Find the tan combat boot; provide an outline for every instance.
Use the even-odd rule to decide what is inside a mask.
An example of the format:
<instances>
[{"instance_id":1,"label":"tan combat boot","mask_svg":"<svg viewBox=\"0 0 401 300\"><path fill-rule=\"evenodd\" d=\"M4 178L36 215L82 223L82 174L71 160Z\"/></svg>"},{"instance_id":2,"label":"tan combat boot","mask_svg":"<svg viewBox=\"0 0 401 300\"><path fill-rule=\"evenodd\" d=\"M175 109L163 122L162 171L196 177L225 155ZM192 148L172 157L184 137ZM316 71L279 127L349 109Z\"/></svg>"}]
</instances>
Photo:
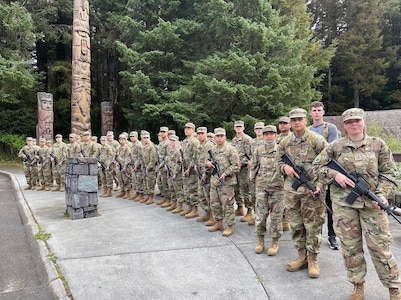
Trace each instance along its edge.
<instances>
[{"instance_id":1,"label":"tan combat boot","mask_svg":"<svg viewBox=\"0 0 401 300\"><path fill-rule=\"evenodd\" d=\"M34 184L32 184L31 189L31 190L35 190L36 189L36 185Z\"/></svg>"},{"instance_id":2,"label":"tan combat boot","mask_svg":"<svg viewBox=\"0 0 401 300\"><path fill-rule=\"evenodd\" d=\"M147 201L145 203L146 205L150 205L154 203L153 194L151 194L150 196L149 194Z\"/></svg>"},{"instance_id":3,"label":"tan combat boot","mask_svg":"<svg viewBox=\"0 0 401 300\"><path fill-rule=\"evenodd\" d=\"M63 183L60 187L60 192L65 192L65 186Z\"/></svg>"},{"instance_id":4,"label":"tan combat boot","mask_svg":"<svg viewBox=\"0 0 401 300\"><path fill-rule=\"evenodd\" d=\"M210 219L205 223L205 226L211 226L215 225L216 222L213 217L211 213Z\"/></svg>"},{"instance_id":5,"label":"tan combat boot","mask_svg":"<svg viewBox=\"0 0 401 300\"><path fill-rule=\"evenodd\" d=\"M130 190L126 191L124 196L121 198L125 199L129 199L130 197Z\"/></svg>"},{"instance_id":6,"label":"tan combat boot","mask_svg":"<svg viewBox=\"0 0 401 300\"><path fill-rule=\"evenodd\" d=\"M53 192L58 191L60 191L60 184L59 184L53 189L52 190Z\"/></svg>"},{"instance_id":7,"label":"tan combat boot","mask_svg":"<svg viewBox=\"0 0 401 300\"><path fill-rule=\"evenodd\" d=\"M198 211L198 209L196 205L193 205L191 211L187 214L185 216L186 219L189 219L194 218L199 216Z\"/></svg>"},{"instance_id":8,"label":"tan combat boot","mask_svg":"<svg viewBox=\"0 0 401 300\"><path fill-rule=\"evenodd\" d=\"M186 209L179 213L181 215L179 216L184 216L189 213L190 213L192 209L192 205L188 205L187 209Z\"/></svg>"},{"instance_id":9,"label":"tan combat boot","mask_svg":"<svg viewBox=\"0 0 401 300\"><path fill-rule=\"evenodd\" d=\"M364 298L364 287L363 283L357 283L359 284L354 284L354 288L349 298L349 300L363 300Z\"/></svg>"},{"instance_id":10,"label":"tan combat boot","mask_svg":"<svg viewBox=\"0 0 401 300\"><path fill-rule=\"evenodd\" d=\"M172 203L170 199L166 199L164 202L164 203L161 204L160 207L165 208L169 207Z\"/></svg>"},{"instance_id":11,"label":"tan combat boot","mask_svg":"<svg viewBox=\"0 0 401 300\"><path fill-rule=\"evenodd\" d=\"M314 253L308 252L308 276L311 278L318 278L320 275L320 271L317 257L317 253Z\"/></svg>"},{"instance_id":12,"label":"tan combat boot","mask_svg":"<svg viewBox=\"0 0 401 300\"><path fill-rule=\"evenodd\" d=\"M264 240L265 236L263 235L258 235L258 242L255 248L255 252L256 254L260 254L263 253L264 249Z\"/></svg>"},{"instance_id":13,"label":"tan combat boot","mask_svg":"<svg viewBox=\"0 0 401 300\"><path fill-rule=\"evenodd\" d=\"M139 194L135 191L134 195L133 195L128 199L130 200L134 200Z\"/></svg>"},{"instance_id":14,"label":"tan combat boot","mask_svg":"<svg viewBox=\"0 0 401 300\"><path fill-rule=\"evenodd\" d=\"M165 202L169 200L164 198L163 199L159 201L155 204L160 205L161 205L165 203Z\"/></svg>"},{"instance_id":15,"label":"tan combat boot","mask_svg":"<svg viewBox=\"0 0 401 300\"><path fill-rule=\"evenodd\" d=\"M102 196L105 197L112 197L112 189L110 188L108 190L107 188L107 192Z\"/></svg>"},{"instance_id":16,"label":"tan combat boot","mask_svg":"<svg viewBox=\"0 0 401 300\"><path fill-rule=\"evenodd\" d=\"M178 202L177 200L177 205L175 209L171 211L173 212L171 213L179 213L183 211L182 202Z\"/></svg>"},{"instance_id":17,"label":"tan combat boot","mask_svg":"<svg viewBox=\"0 0 401 300\"><path fill-rule=\"evenodd\" d=\"M239 205L235 212L235 215L238 216L243 216L244 214L244 212L243 205Z\"/></svg>"},{"instance_id":18,"label":"tan combat boot","mask_svg":"<svg viewBox=\"0 0 401 300\"><path fill-rule=\"evenodd\" d=\"M216 223L207 230L210 232L214 232L218 230L223 230L224 228L222 220L219 220L215 222Z\"/></svg>"},{"instance_id":19,"label":"tan combat boot","mask_svg":"<svg viewBox=\"0 0 401 300\"><path fill-rule=\"evenodd\" d=\"M39 185L37 189L37 191L45 190L45 186L42 184L43 185Z\"/></svg>"},{"instance_id":20,"label":"tan combat boot","mask_svg":"<svg viewBox=\"0 0 401 300\"><path fill-rule=\"evenodd\" d=\"M135 202L141 201L143 198L143 194L142 193L138 193L137 197L133 199Z\"/></svg>"},{"instance_id":21,"label":"tan combat boot","mask_svg":"<svg viewBox=\"0 0 401 300\"><path fill-rule=\"evenodd\" d=\"M232 235L234 232L234 225L228 225L226 229L224 230L222 235L227 237Z\"/></svg>"},{"instance_id":22,"label":"tan combat boot","mask_svg":"<svg viewBox=\"0 0 401 300\"><path fill-rule=\"evenodd\" d=\"M165 209L167 210L165 211L173 211L177 206L177 201L175 200L171 200L171 205Z\"/></svg>"},{"instance_id":23,"label":"tan combat boot","mask_svg":"<svg viewBox=\"0 0 401 300\"><path fill-rule=\"evenodd\" d=\"M144 195L143 198L138 202L142 203L146 203L149 197L149 195Z\"/></svg>"},{"instance_id":24,"label":"tan combat boot","mask_svg":"<svg viewBox=\"0 0 401 300\"><path fill-rule=\"evenodd\" d=\"M205 214L203 216L199 216L196 220L198 222L205 222L209 220L211 215L210 211L205 211Z\"/></svg>"},{"instance_id":25,"label":"tan combat boot","mask_svg":"<svg viewBox=\"0 0 401 300\"><path fill-rule=\"evenodd\" d=\"M271 256L276 256L278 252L279 248L278 240L280 239L276 238L272 238L272 240L269 248L267 252L268 255Z\"/></svg>"},{"instance_id":26,"label":"tan combat boot","mask_svg":"<svg viewBox=\"0 0 401 300\"><path fill-rule=\"evenodd\" d=\"M284 218L283 217L282 225L283 231L289 231L290 229L290 225L288 221Z\"/></svg>"},{"instance_id":27,"label":"tan combat boot","mask_svg":"<svg viewBox=\"0 0 401 300\"><path fill-rule=\"evenodd\" d=\"M23 189L25 190L31 190L32 185L31 187L30 183L26 188Z\"/></svg>"},{"instance_id":28,"label":"tan combat boot","mask_svg":"<svg viewBox=\"0 0 401 300\"><path fill-rule=\"evenodd\" d=\"M398 288L389 288L390 300L401 300L401 294Z\"/></svg>"},{"instance_id":29,"label":"tan combat boot","mask_svg":"<svg viewBox=\"0 0 401 300\"><path fill-rule=\"evenodd\" d=\"M254 217L248 221L248 225L253 226L251 225L255 225L255 217Z\"/></svg>"},{"instance_id":30,"label":"tan combat boot","mask_svg":"<svg viewBox=\"0 0 401 300\"><path fill-rule=\"evenodd\" d=\"M125 196L125 191L121 191L120 194L117 195L116 198L121 198Z\"/></svg>"},{"instance_id":31,"label":"tan combat boot","mask_svg":"<svg viewBox=\"0 0 401 300\"><path fill-rule=\"evenodd\" d=\"M308 267L308 259L306 253L306 249L304 248L300 249L298 249L298 257L294 260L288 263L287 262L286 269L287 271L294 272Z\"/></svg>"},{"instance_id":32,"label":"tan combat boot","mask_svg":"<svg viewBox=\"0 0 401 300\"><path fill-rule=\"evenodd\" d=\"M50 191L50 188L47 184L45 187L45 191Z\"/></svg>"},{"instance_id":33,"label":"tan combat boot","mask_svg":"<svg viewBox=\"0 0 401 300\"><path fill-rule=\"evenodd\" d=\"M247 214L240 219L241 222L248 222L252 219L254 218L253 211L253 210L248 208Z\"/></svg>"}]
</instances>

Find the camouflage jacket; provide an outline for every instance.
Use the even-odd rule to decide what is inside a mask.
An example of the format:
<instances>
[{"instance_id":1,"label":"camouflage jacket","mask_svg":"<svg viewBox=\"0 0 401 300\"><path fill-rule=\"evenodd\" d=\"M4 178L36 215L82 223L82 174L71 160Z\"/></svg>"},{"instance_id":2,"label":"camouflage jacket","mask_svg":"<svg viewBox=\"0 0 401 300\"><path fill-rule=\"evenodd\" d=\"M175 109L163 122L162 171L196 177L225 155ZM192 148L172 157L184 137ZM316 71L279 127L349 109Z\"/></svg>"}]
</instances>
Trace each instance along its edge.
<instances>
[{"instance_id":1,"label":"camouflage jacket","mask_svg":"<svg viewBox=\"0 0 401 300\"><path fill-rule=\"evenodd\" d=\"M59 142L61 143L55 143L53 144L51 153L56 157L60 165L64 163L66 161L66 157L67 153L68 145L63 142Z\"/></svg>"},{"instance_id":2,"label":"camouflage jacket","mask_svg":"<svg viewBox=\"0 0 401 300\"><path fill-rule=\"evenodd\" d=\"M391 152L385 142L379 138L369 136L365 134L363 141L353 142L347 137L343 137L329 144L327 148L313 161L314 169L318 176L318 181L317 186L331 183L338 172L329 168L325 165L332 159L336 159L349 173L356 173L362 176L370 186L370 190L379 196L383 196L387 198L391 197L397 188L395 177L396 166ZM352 189L348 187L344 189L334 183L330 185L331 194L334 195L333 202L343 206L351 206L344 201L350 193ZM365 204L367 206L372 207L371 201L365 197L358 197L352 206L357 207L361 207Z\"/></svg>"},{"instance_id":3,"label":"camouflage jacket","mask_svg":"<svg viewBox=\"0 0 401 300\"><path fill-rule=\"evenodd\" d=\"M193 159L196 155L200 142L199 141L194 134L193 136L185 138L181 143L181 147L183 152L186 165L187 169L189 166L191 169L190 174L193 174L193 168L194 166Z\"/></svg>"},{"instance_id":4,"label":"camouflage jacket","mask_svg":"<svg viewBox=\"0 0 401 300\"><path fill-rule=\"evenodd\" d=\"M239 164L239 156L237 150L226 142L221 146L216 145L211 149L217 162L220 168L221 175L225 175L225 179L222 184L225 185L233 185L237 184L237 176L236 176L240 169ZM219 186L220 184L217 174L216 174L211 177L211 186Z\"/></svg>"},{"instance_id":5,"label":"camouflage jacket","mask_svg":"<svg viewBox=\"0 0 401 300\"><path fill-rule=\"evenodd\" d=\"M114 153L112 147L108 144L104 144L99 147L94 155L94 157L95 157L107 167L111 167L110 166L113 160L113 157Z\"/></svg>"},{"instance_id":6,"label":"camouflage jacket","mask_svg":"<svg viewBox=\"0 0 401 300\"><path fill-rule=\"evenodd\" d=\"M94 141L90 141L88 142L82 142L81 145L81 152L84 157L94 157L95 154L97 149L96 143L92 142Z\"/></svg>"},{"instance_id":7,"label":"camouflage jacket","mask_svg":"<svg viewBox=\"0 0 401 300\"><path fill-rule=\"evenodd\" d=\"M248 156L250 159L252 155L252 145L253 141L251 137L248 135L244 133L239 137L235 136L231 141L231 145L235 147L238 153L240 161L240 167L247 167L249 159L245 156Z\"/></svg>"},{"instance_id":8,"label":"camouflage jacket","mask_svg":"<svg viewBox=\"0 0 401 300\"><path fill-rule=\"evenodd\" d=\"M151 143L150 143L146 145L143 145L142 154L143 161L145 165L146 169L147 172L154 171L155 171L156 161L156 150L155 146Z\"/></svg>"}]
</instances>

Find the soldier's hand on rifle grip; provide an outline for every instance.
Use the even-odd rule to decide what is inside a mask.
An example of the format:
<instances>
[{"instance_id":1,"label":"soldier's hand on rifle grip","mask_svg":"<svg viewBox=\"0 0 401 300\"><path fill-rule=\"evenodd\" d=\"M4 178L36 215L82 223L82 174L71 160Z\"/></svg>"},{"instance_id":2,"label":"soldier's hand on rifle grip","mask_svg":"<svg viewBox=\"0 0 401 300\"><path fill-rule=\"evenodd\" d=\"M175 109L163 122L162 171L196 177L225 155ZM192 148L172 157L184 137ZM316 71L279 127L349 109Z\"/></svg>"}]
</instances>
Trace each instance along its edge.
<instances>
[{"instance_id":1,"label":"soldier's hand on rifle grip","mask_svg":"<svg viewBox=\"0 0 401 300\"><path fill-rule=\"evenodd\" d=\"M387 206L390 204L388 204L388 200L383 196L378 196L378 197L386 207ZM380 210L381 210L381 209L377 202L376 201L372 201L373 206L377 209Z\"/></svg>"},{"instance_id":2,"label":"soldier's hand on rifle grip","mask_svg":"<svg viewBox=\"0 0 401 300\"><path fill-rule=\"evenodd\" d=\"M349 187L353 188L355 187L355 183L350 179L341 173L339 171L334 178L337 183L343 188L346 188L346 186L351 186Z\"/></svg>"},{"instance_id":3,"label":"soldier's hand on rifle grip","mask_svg":"<svg viewBox=\"0 0 401 300\"><path fill-rule=\"evenodd\" d=\"M225 178L225 174L223 173L219 179L220 182L224 182Z\"/></svg>"},{"instance_id":4,"label":"soldier's hand on rifle grip","mask_svg":"<svg viewBox=\"0 0 401 300\"><path fill-rule=\"evenodd\" d=\"M318 187L317 186L315 192L309 191L311 192L313 197L317 199L318 198L319 198L321 191L322 190Z\"/></svg>"},{"instance_id":5,"label":"soldier's hand on rifle grip","mask_svg":"<svg viewBox=\"0 0 401 300\"><path fill-rule=\"evenodd\" d=\"M299 178L298 174L294 171L293 167L292 167L289 165L284 165L284 171L286 175L290 177L294 177Z\"/></svg>"},{"instance_id":6,"label":"soldier's hand on rifle grip","mask_svg":"<svg viewBox=\"0 0 401 300\"><path fill-rule=\"evenodd\" d=\"M211 161L207 161L206 164L208 168L214 168L214 166L212 162Z\"/></svg>"}]
</instances>

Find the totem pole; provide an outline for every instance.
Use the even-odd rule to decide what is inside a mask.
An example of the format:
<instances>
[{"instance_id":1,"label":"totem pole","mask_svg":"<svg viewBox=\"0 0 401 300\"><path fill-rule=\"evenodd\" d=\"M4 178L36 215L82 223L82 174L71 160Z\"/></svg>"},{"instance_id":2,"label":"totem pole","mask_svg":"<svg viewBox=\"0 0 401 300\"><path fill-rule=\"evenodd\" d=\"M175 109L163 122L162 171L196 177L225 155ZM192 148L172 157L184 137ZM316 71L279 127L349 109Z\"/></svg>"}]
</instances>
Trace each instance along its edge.
<instances>
[{"instance_id":1,"label":"totem pole","mask_svg":"<svg viewBox=\"0 0 401 300\"><path fill-rule=\"evenodd\" d=\"M85 131L90 131L91 129L90 117L91 95L90 64L91 60L90 51L90 38L89 15L89 0L74 0L73 17L73 28L72 51L72 87L71 110L71 132L81 134Z\"/></svg>"},{"instance_id":2,"label":"totem pole","mask_svg":"<svg viewBox=\"0 0 401 300\"><path fill-rule=\"evenodd\" d=\"M39 92L37 93L38 109L38 129L37 136L38 138L42 137L48 139L53 139L53 125L54 121L53 104L53 96L51 93Z\"/></svg>"},{"instance_id":3,"label":"totem pole","mask_svg":"<svg viewBox=\"0 0 401 300\"><path fill-rule=\"evenodd\" d=\"M113 110L112 103L110 102L101 102L101 125L102 135L106 135L107 133L107 131L113 131Z\"/></svg>"}]
</instances>

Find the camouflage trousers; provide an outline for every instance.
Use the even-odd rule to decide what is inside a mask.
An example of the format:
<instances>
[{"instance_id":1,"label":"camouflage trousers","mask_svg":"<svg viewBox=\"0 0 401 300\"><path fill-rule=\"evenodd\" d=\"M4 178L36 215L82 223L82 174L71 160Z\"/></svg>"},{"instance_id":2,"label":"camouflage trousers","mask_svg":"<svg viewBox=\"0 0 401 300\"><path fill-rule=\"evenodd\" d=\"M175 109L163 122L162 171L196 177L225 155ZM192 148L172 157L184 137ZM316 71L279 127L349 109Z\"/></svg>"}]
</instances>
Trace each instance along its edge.
<instances>
[{"instance_id":1,"label":"camouflage trousers","mask_svg":"<svg viewBox=\"0 0 401 300\"><path fill-rule=\"evenodd\" d=\"M145 187L145 179L144 174L141 169L140 171L136 171L134 177L135 175L135 189L137 193L144 193Z\"/></svg>"},{"instance_id":2,"label":"camouflage trousers","mask_svg":"<svg viewBox=\"0 0 401 300\"><path fill-rule=\"evenodd\" d=\"M266 222L269 215L271 219L269 232L272 238L280 238L283 234L282 221L284 210L284 194L283 190L277 191L266 192L263 188L258 188L256 193L255 216L255 231L258 236L265 235L266 231Z\"/></svg>"},{"instance_id":3,"label":"camouflage trousers","mask_svg":"<svg viewBox=\"0 0 401 300\"><path fill-rule=\"evenodd\" d=\"M198 178L197 174L191 171L191 172L189 176L184 176L183 179L183 186L184 190L185 202L186 203L190 205L193 205L197 206L198 204L198 197L197 193L198 185Z\"/></svg>"},{"instance_id":4,"label":"camouflage trousers","mask_svg":"<svg viewBox=\"0 0 401 300\"><path fill-rule=\"evenodd\" d=\"M241 197L246 208L252 209L254 208L254 204L251 197L249 168L247 167L242 167L239 172L237 176L240 197Z\"/></svg>"},{"instance_id":5,"label":"camouflage trousers","mask_svg":"<svg viewBox=\"0 0 401 300\"><path fill-rule=\"evenodd\" d=\"M38 176L40 184L44 186L48 186L48 187L52 185L53 178L52 174L52 170L51 166L47 161L47 163L39 167L38 168Z\"/></svg>"},{"instance_id":6,"label":"camouflage trousers","mask_svg":"<svg viewBox=\"0 0 401 300\"><path fill-rule=\"evenodd\" d=\"M105 170L101 168L100 170L99 168L99 175L101 182L103 188L106 189L112 189L113 187L113 177L111 172L108 168L108 170Z\"/></svg>"},{"instance_id":7,"label":"camouflage trousers","mask_svg":"<svg viewBox=\"0 0 401 300\"><path fill-rule=\"evenodd\" d=\"M389 223L387 215L384 211L368 207L358 208L354 208L347 206L343 206L333 203L333 220L336 233L341 242L342 248L342 252L348 279L352 283L361 283L365 282L366 268L366 263L363 250L363 237L364 237L375 268L380 280L384 287L389 288L398 288L401 284L397 262L389 249L392 238L389 228Z\"/></svg>"},{"instance_id":8,"label":"camouflage trousers","mask_svg":"<svg viewBox=\"0 0 401 300\"><path fill-rule=\"evenodd\" d=\"M158 187L161 193L165 198L166 199L170 199L172 198L171 191L170 187L168 183L168 177L167 172L163 167L158 173L158 182L157 180Z\"/></svg>"},{"instance_id":9,"label":"camouflage trousers","mask_svg":"<svg viewBox=\"0 0 401 300\"><path fill-rule=\"evenodd\" d=\"M54 181L56 181L57 185L65 185L66 166L66 163L63 163L60 167L60 165L55 166L53 163L52 168L52 172Z\"/></svg>"},{"instance_id":10,"label":"camouflage trousers","mask_svg":"<svg viewBox=\"0 0 401 300\"><path fill-rule=\"evenodd\" d=\"M220 185L218 186L211 186L210 191L210 204L213 216L215 220L219 221L225 219L228 225L235 225L234 197L234 186L228 186Z\"/></svg>"},{"instance_id":11,"label":"camouflage trousers","mask_svg":"<svg viewBox=\"0 0 401 300\"><path fill-rule=\"evenodd\" d=\"M210 204L210 182L204 184L203 185L199 179L198 180L198 201L201 208L205 211L211 211Z\"/></svg>"},{"instance_id":12,"label":"camouflage trousers","mask_svg":"<svg viewBox=\"0 0 401 300\"><path fill-rule=\"evenodd\" d=\"M142 192L146 195L153 195L156 183L156 173L153 169L152 171L147 171L147 172L144 178L145 185L144 186L144 192Z\"/></svg>"},{"instance_id":13,"label":"camouflage trousers","mask_svg":"<svg viewBox=\"0 0 401 300\"><path fill-rule=\"evenodd\" d=\"M286 190L284 195L285 199L285 203L286 215L290 224L292 232L292 239L294 246L298 249L306 248L310 253L320 253L321 242L322 238L322 224L324 224L326 215L325 208L320 201L312 197L312 195L308 193L295 192L291 190Z\"/></svg>"},{"instance_id":14,"label":"camouflage trousers","mask_svg":"<svg viewBox=\"0 0 401 300\"><path fill-rule=\"evenodd\" d=\"M184 193L183 188L183 180L181 172L180 174L175 177L171 180L172 184L172 188L170 187L172 198L171 197L172 200L176 199L178 203L184 203L185 201Z\"/></svg>"},{"instance_id":15,"label":"camouflage trousers","mask_svg":"<svg viewBox=\"0 0 401 300\"><path fill-rule=\"evenodd\" d=\"M126 192L130 190L131 188L131 175L127 167L124 171L117 170L117 177L121 190Z\"/></svg>"},{"instance_id":16,"label":"camouflage trousers","mask_svg":"<svg viewBox=\"0 0 401 300\"><path fill-rule=\"evenodd\" d=\"M34 165L30 165L29 167L31 179L31 185L36 185L39 179L38 176L38 168L36 164L32 164Z\"/></svg>"}]
</instances>

